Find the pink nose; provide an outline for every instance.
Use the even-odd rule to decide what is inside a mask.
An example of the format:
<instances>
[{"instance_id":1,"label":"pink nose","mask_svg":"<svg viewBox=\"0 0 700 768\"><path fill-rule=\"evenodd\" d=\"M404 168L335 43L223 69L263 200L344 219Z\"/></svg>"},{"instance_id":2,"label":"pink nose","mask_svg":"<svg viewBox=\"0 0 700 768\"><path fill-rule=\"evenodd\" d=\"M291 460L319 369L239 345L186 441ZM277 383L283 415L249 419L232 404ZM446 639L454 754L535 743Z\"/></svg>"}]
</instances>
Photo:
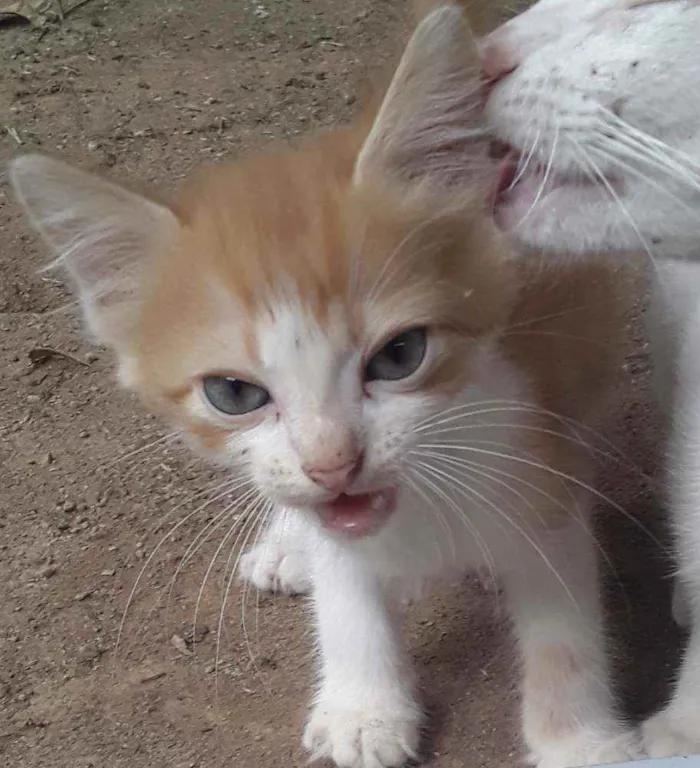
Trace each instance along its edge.
<instances>
[{"instance_id":1,"label":"pink nose","mask_svg":"<svg viewBox=\"0 0 700 768\"><path fill-rule=\"evenodd\" d=\"M486 98L495 85L516 69L520 63L517 49L496 33L490 36L483 41L481 52L482 53L481 62L482 77L486 82Z\"/></svg>"},{"instance_id":2,"label":"pink nose","mask_svg":"<svg viewBox=\"0 0 700 768\"><path fill-rule=\"evenodd\" d=\"M303 465L302 468L306 475L318 485L330 491L337 493L341 493L346 489L353 478L359 470L361 462L361 456L357 455L341 464L331 465Z\"/></svg>"}]
</instances>

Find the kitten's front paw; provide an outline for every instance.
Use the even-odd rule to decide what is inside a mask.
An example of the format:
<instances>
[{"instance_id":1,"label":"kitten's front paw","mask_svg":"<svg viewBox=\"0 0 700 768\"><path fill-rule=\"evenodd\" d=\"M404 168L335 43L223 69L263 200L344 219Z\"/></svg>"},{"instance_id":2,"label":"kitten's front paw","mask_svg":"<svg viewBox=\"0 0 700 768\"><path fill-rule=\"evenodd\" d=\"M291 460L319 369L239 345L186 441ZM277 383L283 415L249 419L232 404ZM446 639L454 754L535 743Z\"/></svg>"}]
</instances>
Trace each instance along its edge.
<instances>
[{"instance_id":1,"label":"kitten's front paw","mask_svg":"<svg viewBox=\"0 0 700 768\"><path fill-rule=\"evenodd\" d=\"M551 742L543 745L532 753L529 760L539 768L579 768L583 766L595 766L635 760L645 756L636 731L626 730L614 734L593 730L577 735L559 742Z\"/></svg>"},{"instance_id":2,"label":"kitten's front paw","mask_svg":"<svg viewBox=\"0 0 700 768\"><path fill-rule=\"evenodd\" d=\"M694 755L700 753L700 712L694 712L690 719L675 715L671 710L665 710L653 716L643 724L642 731L643 743L650 757L655 758L683 756Z\"/></svg>"},{"instance_id":3,"label":"kitten's front paw","mask_svg":"<svg viewBox=\"0 0 700 768\"><path fill-rule=\"evenodd\" d=\"M304 734L303 745L312 755L312 760L331 758L339 768L393 768L401 766L416 756L420 738L421 715L417 706L412 706L401 700L379 707L369 705L365 708L350 709L338 702L321 700L315 707Z\"/></svg>"},{"instance_id":4,"label":"kitten's front paw","mask_svg":"<svg viewBox=\"0 0 700 768\"><path fill-rule=\"evenodd\" d=\"M243 580L257 587L260 591L280 593L286 595L296 595L305 594L311 590L311 578L304 553L298 550L284 547L283 541L281 545L267 540L256 546L241 558L239 569L240 575Z\"/></svg>"}]
</instances>

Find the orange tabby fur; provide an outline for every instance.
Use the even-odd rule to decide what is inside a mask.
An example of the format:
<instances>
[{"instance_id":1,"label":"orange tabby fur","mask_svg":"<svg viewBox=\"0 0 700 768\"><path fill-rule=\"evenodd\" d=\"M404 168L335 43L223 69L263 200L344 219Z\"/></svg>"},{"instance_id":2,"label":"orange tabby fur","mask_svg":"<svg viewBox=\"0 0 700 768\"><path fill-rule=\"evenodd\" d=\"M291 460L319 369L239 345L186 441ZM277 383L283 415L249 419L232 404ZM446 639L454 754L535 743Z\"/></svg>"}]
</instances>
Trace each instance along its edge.
<instances>
[{"instance_id":1,"label":"orange tabby fur","mask_svg":"<svg viewBox=\"0 0 700 768\"><path fill-rule=\"evenodd\" d=\"M481 199L461 200L454 212L431 210L424 201L408 201L392 189L355 190L351 182L354 156L366 135L363 126L328 135L295 151L281 151L236 164L203 169L185 187L175 205L181 225L178 243L160 251L152 267L152 280L132 352L137 363L137 388L150 406L175 418L214 449L226 440L227 430L198 419L179 406L197 380L194 374L226 369L226 352L213 330L221 320L209 289L214 282L245 308L240 328L252 360L258 355L251 321L267 308L271 287L285 274L293 275L305 307L324 324L331 304L341 299L353 324L354 341L366 338L361 313L353 298L362 299L381 274L387 258L417 223L423 228L402 259L411 269L399 269L378 300L410 308L405 325L422 323L451 334L451 352L420 386L460 389L469 378L468 350L471 339L502 325L502 350L534 384L544 407L564 417L590 423L589 409L619 370L625 318L634 294L623 266L601 260L558 262L536 256L509 262L510 249L485 218ZM549 464L581 450L558 438L544 434L531 442L537 458ZM352 253L357 253L359 281L352 285ZM543 426L558 431L557 419L542 416ZM573 457L564 471L580 476ZM545 472L542 483L554 482Z\"/></svg>"}]
</instances>

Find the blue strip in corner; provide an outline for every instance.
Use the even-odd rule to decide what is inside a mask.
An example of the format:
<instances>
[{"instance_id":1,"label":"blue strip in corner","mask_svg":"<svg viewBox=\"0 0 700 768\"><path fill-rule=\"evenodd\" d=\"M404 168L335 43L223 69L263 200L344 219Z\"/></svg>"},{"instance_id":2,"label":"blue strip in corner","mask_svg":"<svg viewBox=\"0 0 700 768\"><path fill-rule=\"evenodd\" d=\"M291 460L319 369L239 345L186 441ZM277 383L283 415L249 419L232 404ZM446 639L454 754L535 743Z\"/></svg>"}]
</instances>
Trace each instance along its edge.
<instances>
[{"instance_id":1,"label":"blue strip in corner","mask_svg":"<svg viewBox=\"0 0 700 768\"><path fill-rule=\"evenodd\" d=\"M622 763L610 764L607 768L700 768L700 755L686 756L658 759L646 759Z\"/></svg>"}]
</instances>

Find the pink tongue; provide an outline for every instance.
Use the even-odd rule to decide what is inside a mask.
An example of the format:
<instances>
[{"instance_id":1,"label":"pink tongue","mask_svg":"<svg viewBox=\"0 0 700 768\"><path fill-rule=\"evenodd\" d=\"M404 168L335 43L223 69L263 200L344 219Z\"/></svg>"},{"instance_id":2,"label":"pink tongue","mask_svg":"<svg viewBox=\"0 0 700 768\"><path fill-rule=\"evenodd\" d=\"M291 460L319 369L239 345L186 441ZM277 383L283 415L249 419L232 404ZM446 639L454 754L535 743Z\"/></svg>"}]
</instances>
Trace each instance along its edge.
<instances>
[{"instance_id":1,"label":"pink tongue","mask_svg":"<svg viewBox=\"0 0 700 768\"><path fill-rule=\"evenodd\" d=\"M374 499L372 494L365 494L354 496L342 495L324 507L323 518L325 525L330 529L348 534L363 535L369 532L375 524L378 513L373 504Z\"/></svg>"}]
</instances>

